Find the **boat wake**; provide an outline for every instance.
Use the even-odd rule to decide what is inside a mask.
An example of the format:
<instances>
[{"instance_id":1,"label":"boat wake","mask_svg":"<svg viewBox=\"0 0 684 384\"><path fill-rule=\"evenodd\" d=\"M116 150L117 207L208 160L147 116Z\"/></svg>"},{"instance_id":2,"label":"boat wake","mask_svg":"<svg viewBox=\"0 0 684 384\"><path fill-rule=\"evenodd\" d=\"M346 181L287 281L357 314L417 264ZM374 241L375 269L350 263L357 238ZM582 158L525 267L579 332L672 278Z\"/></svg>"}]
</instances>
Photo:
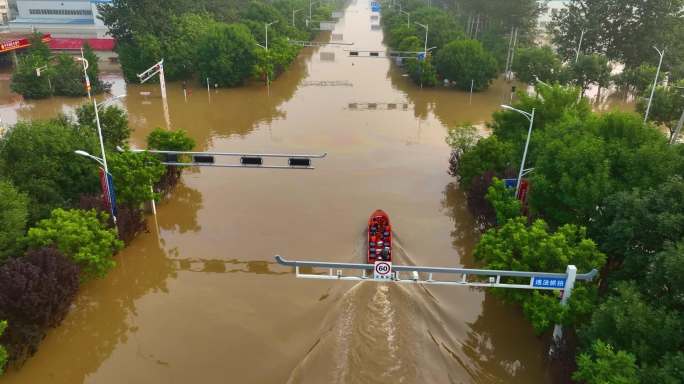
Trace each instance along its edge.
<instances>
[{"instance_id":1,"label":"boat wake","mask_svg":"<svg viewBox=\"0 0 684 384\"><path fill-rule=\"evenodd\" d=\"M407 383L422 382L457 383L472 382L475 368L471 366L458 341L465 332L464 325L450 324L437 299L424 286L369 282L362 282L353 285L337 284L331 291L330 297L334 300L333 306L320 327L318 339L291 373L288 383ZM412 259L395 237L394 247L397 264L412 264ZM364 258L365 248L361 246L357 248L359 260Z\"/></svg>"}]
</instances>

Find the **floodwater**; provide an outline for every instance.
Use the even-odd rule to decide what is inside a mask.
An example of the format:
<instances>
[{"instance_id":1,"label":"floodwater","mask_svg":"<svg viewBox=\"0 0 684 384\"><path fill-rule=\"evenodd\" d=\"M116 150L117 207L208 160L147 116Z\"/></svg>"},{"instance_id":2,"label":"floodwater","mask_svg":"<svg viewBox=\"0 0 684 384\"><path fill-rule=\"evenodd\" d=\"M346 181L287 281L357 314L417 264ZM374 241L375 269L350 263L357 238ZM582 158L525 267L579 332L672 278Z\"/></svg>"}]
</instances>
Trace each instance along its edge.
<instances>
[{"instance_id":1,"label":"floodwater","mask_svg":"<svg viewBox=\"0 0 684 384\"><path fill-rule=\"evenodd\" d=\"M10 370L1 383L404 383L551 383L543 346L517 308L504 304L483 290L465 288L305 280L297 280L291 270L274 264L275 253L290 259L355 262L364 260L364 226L371 211L380 207L390 214L396 234L396 263L432 266L474 266L472 252L478 237L461 192L447 172L449 149L444 141L447 127L466 122L481 123L509 97L510 85L499 80L488 92L473 95L445 89L418 89L386 59L346 57L345 47L305 48L291 69L267 87L261 82L234 89L208 90L193 84L186 101L179 83L168 85L172 127L185 129L198 142L198 150L274 153L328 153L327 158L315 161L316 170L285 170L214 168L187 170L174 192L158 206L158 218L149 217L149 230L116 257L118 265L106 278L85 284L64 323L50 332L38 351L19 371ZM141 147L152 128L165 125L157 85L124 85L118 74L112 74L113 94L128 93L123 102L135 130L132 143ZM382 49L382 31L372 28L367 2L351 3L334 31L360 50ZM9 95L5 81L0 116L7 125L19 119L42 118L69 111L83 100L54 99L30 104ZM321 60L321 52L334 52L334 60Z\"/></svg>"}]
</instances>

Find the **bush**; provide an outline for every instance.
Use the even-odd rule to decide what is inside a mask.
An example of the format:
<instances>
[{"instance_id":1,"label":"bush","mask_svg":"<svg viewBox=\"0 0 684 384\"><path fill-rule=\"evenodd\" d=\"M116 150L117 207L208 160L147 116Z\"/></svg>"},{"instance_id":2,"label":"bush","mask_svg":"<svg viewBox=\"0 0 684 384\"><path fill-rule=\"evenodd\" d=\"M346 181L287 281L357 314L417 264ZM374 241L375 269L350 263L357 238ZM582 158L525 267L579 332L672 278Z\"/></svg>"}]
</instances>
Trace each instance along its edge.
<instances>
[{"instance_id":1,"label":"bush","mask_svg":"<svg viewBox=\"0 0 684 384\"><path fill-rule=\"evenodd\" d=\"M55 209L49 219L41 220L36 227L30 229L28 233L28 242L30 247L35 248L50 246L54 246L75 263L80 266L84 279L105 276L108 271L116 265L112 258L113 254L123 247L123 243L117 239L115 230L106 228L107 215L103 213L99 214L95 211L71 210Z\"/></svg>"},{"instance_id":2,"label":"bush","mask_svg":"<svg viewBox=\"0 0 684 384\"><path fill-rule=\"evenodd\" d=\"M35 352L38 344L43 338L48 328L57 326L64 319L77 292L79 285L79 268L63 256L60 252L53 248L43 248L29 251L25 257L13 259L0 267L0 318L7 319L9 327L0 340L7 347L10 361L21 362Z\"/></svg>"},{"instance_id":3,"label":"bush","mask_svg":"<svg viewBox=\"0 0 684 384\"><path fill-rule=\"evenodd\" d=\"M495 59L490 53L486 51L478 41L472 40L460 40L451 42L444 47L440 49L435 58L437 72L444 77L456 82L457 87L464 90L469 90L471 85L471 80L474 81L474 90L482 90L487 88L491 82L497 75L497 64Z\"/></svg>"},{"instance_id":4,"label":"bush","mask_svg":"<svg viewBox=\"0 0 684 384\"><path fill-rule=\"evenodd\" d=\"M28 216L28 199L26 195L16 190L12 184L6 181L0 180L0 264L10 257L19 255L22 247L21 242L25 235Z\"/></svg>"}]
</instances>

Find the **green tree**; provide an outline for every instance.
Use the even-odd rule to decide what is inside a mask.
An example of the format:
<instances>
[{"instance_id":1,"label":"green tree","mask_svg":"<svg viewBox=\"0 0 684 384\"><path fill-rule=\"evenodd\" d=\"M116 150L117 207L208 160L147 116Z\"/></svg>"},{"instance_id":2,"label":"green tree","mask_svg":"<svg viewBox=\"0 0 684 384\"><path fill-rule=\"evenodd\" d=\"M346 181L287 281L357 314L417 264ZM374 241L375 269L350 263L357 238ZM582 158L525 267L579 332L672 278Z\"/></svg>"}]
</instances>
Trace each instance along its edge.
<instances>
[{"instance_id":1,"label":"green tree","mask_svg":"<svg viewBox=\"0 0 684 384\"><path fill-rule=\"evenodd\" d=\"M90 45L87 42L83 44L83 53L84 57L88 62L88 67L87 71L90 83L91 83L91 93L96 94L101 93L108 90L109 86L101 81L100 77L99 66L99 61L98 57Z\"/></svg>"},{"instance_id":2,"label":"green tree","mask_svg":"<svg viewBox=\"0 0 684 384\"><path fill-rule=\"evenodd\" d=\"M618 192L607 197L595 222L591 226L592 235L601 245L601 249L610 256L609 266L613 269L623 266L621 276L638 278L643 275L643 271L648 269L654 255L663 250L667 242L674 243L684 238L684 180L680 177L672 177L654 188L634 189Z\"/></svg>"},{"instance_id":3,"label":"green tree","mask_svg":"<svg viewBox=\"0 0 684 384\"><path fill-rule=\"evenodd\" d=\"M6 349L1 345L0 346L0 374L1 376L4 372L4 368L7 362L8 358L8 354ZM2 336L5 331L7 327L7 321L0 321L0 336Z\"/></svg>"},{"instance_id":4,"label":"green tree","mask_svg":"<svg viewBox=\"0 0 684 384\"><path fill-rule=\"evenodd\" d=\"M242 84L252 73L253 67L256 63L256 56L255 52L256 42L247 28L241 25L234 24L232 25L218 25L211 28L207 34L200 39L197 60L201 78L209 77L220 86L234 86Z\"/></svg>"},{"instance_id":5,"label":"green tree","mask_svg":"<svg viewBox=\"0 0 684 384\"><path fill-rule=\"evenodd\" d=\"M487 171L493 171L498 173L502 173L514 165L513 156L514 150L510 144L500 140L495 136L490 137L479 140L477 145L466 151L457 159L458 163L452 168L458 172L459 179L461 186L466 189L470 187L470 183L477 177Z\"/></svg>"},{"instance_id":6,"label":"green tree","mask_svg":"<svg viewBox=\"0 0 684 384\"><path fill-rule=\"evenodd\" d=\"M124 147L128 146L128 142L131 132L128 122L128 118L124 110L116 106L107 106L98 112L103 139L105 146L108 150L115 150L117 146ZM81 127L85 128L94 135L97 135L97 126L93 104L87 103L76 109L76 114L78 123Z\"/></svg>"},{"instance_id":7,"label":"green tree","mask_svg":"<svg viewBox=\"0 0 684 384\"><path fill-rule=\"evenodd\" d=\"M593 312L590 324L580 330L580 337L587 346L595 340L600 339L620 350L632 353L640 364L657 364L667 352L678 351L684 341L683 320L680 314L674 311L651 304L648 299L643 296L633 284L620 283L616 287L614 293Z\"/></svg>"},{"instance_id":8,"label":"green tree","mask_svg":"<svg viewBox=\"0 0 684 384\"><path fill-rule=\"evenodd\" d=\"M10 182L6 181L0 180L0 264L2 264L7 258L20 255L22 242L25 235L28 216L28 199L26 194L19 192Z\"/></svg>"},{"instance_id":9,"label":"green tree","mask_svg":"<svg viewBox=\"0 0 684 384\"><path fill-rule=\"evenodd\" d=\"M611 79L611 70L612 70L607 57L596 54L592 54L590 55L580 55L579 60L570 66L571 79L581 88L583 95L590 85L595 84L599 87L598 92L599 96L601 89L609 86Z\"/></svg>"},{"instance_id":10,"label":"green tree","mask_svg":"<svg viewBox=\"0 0 684 384\"><path fill-rule=\"evenodd\" d=\"M547 45L542 47L535 47L519 49L513 62L512 68L519 80L529 84L535 84L537 79L549 83L559 80L559 74L561 71L561 64L560 60L553 50Z\"/></svg>"},{"instance_id":11,"label":"green tree","mask_svg":"<svg viewBox=\"0 0 684 384\"><path fill-rule=\"evenodd\" d=\"M501 225L505 223L509 220L521 216L521 203L515 196L514 190L507 188L502 180L494 178L491 185L488 189L486 196L487 201L492 205L496 213L496 222Z\"/></svg>"},{"instance_id":12,"label":"green tree","mask_svg":"<svg viewBox=\"0 0 684 384\"><path fill-rule=\"evenodd\" d=\"M532 143L537 142L536 136L545 131L547 127L569 116L582 120L587 119L591 114L591 107L585 99L578 100L579 92L576 88L557 85L549 86L537 84L535 95L529 95L525 92L518 93L518 100L511 105L518 109L529 112L535 109L535 116ZM508 142L516 148L520 159L522 156L522 151L527 137L529 122L524 116L515 111L501 110L493 113L490 125L494 134L501 140ZM531 145L530 150L534 152L536 145Z\"/></svg>"},{"instance_id":13,"label":"green tree","mask_svg":"<svg viewBox=\"0 0 684 384\"><path fill-rule=\"evenodd\" d=\"M127 151L122 153L116 153L109 156L109 169L112 175L115 185L117 198L120 203L129 205L134 208L138 207L143 203L153 199L157 200L159 197L150 187L158 182L165 172L165 167L156 157L149 153L145 152L133 152Z\"/></svg>"},{"instance_id":14,"label":"green tree","mask_svg":"<svg viewBox=\"0 0 684 384\"><path fill-rule=\"evenodd\" d=\"M653 121L658 124L667 127L669 131L669 138L671 139L675 132L678 121L684 111L684 93L681 89L673 87L656 87L653 97L649 114L649 120ZM648 104L648 99L645 97L651 94L637 100L637 109L639 113L644 114Z\"/></svg>"},{"instance_id":15,"label":"green tree","mask_svg":"<svg viewBox=\"0 0 684 384\"><path fill-rule=\"evenodd\" d=\"M637 368L635 357L630 353L623 351L614 351L611 345L607 344L600 340L596 340L592 345L591 349L591 353L582 353L577 358L578 369L573 375L573 380L580 380L588 384L636 384L640 383L637 376Z\"/></svg>"},{"instance_id":16,"label":"green tree","mask_svg":"<svg viewBox=\"0 0 684 384\"><path fill-rule=\"evenodd\" d=\"M79 210L64 210L59 208L54 210L49 218L40 221L36 226L28 230L28 242L30 247L34 248L54 246L81 268L84 279L104 277L109 270L115 266L115 262L112 257L116 252L123 248L123 242L117 239L116 231L107 227L108 216L104 213L98 213L94 210L89 211Z\"/></svg>"},{"instance_id":17,"label":"green tree","mask_svg":"<svg viewBox=\"0 0 684 384\"><path fill-rule=\"evenodd\" d=\"M605 262L605 255L600 252L594 242L586 237L586 229L575 225L564 225L555 232L550 232L547 224L542 220L535 220L529 228L524 217L508 220L501 228L492 229L485 233L476 247L474 255L477 260L484 262L486 269L527 271L564 272L569 264L575 265L581 273L601 268ZM501 290L496 292L508 300L522 305L526 316L531 321L536 332L540 333L549 329L554 323L569 322L566 320L585 317L595 297L589 289L585 289L579 291L571 297L572 314L568 308L562 308L555 297L548 293L535 292L531 294L517 290ZM524 284L530 281L518 281Z\"/></svg>"},{"instance_id":18,"label":"green tree","mask_svg":"<svg viewBox=\"0 0 684 384\"><path fill-rule=\"evenodd\" d=\"M410 59L405 62L407 71L414 83L430 87L437 85L437 73L435 68L430 57L428 60Z\"/></svg>"},{"instance_id":19,"label":"green tree","mask_svg":"<svg viewBox=\"0 0 684 384\"><path fill-rule=\"evenodd\" d=\"M47 68L41 71L41 76L37 75L36 69L46 66L51 57L49 48L43 43L41 34L34 34L30 39L31 45L25 54L20 58L17 66L12 76L11 87L12 91L16 92L29 99L39 99L48 97L52 95L52 90L50 87L50 78L54 78L55 74L51 68Z\"/></svg>"},{"instance_id":20,"label":"green tree","mask_svg":"<svg viewBox=\"0 0 684 384\"><path fill-rule=\"evenodd\" d=\"M472 40L459 40L451 42L444 47L440 49L435 58L437 72L450 80L455 81L457 86L462 89L470 89L471 81L474 81L474 90L482 90L487 88L491 82L497 75L497 66L496 61L492 55L486 51L478 41Z\"/></svg>"},{"instance_id":21,"label":"green tree","mask_svg":"<svg viewBox=\"0 0 684 384\"><path fill-rule=\"evenodd\" d=\"M209 29L217 24L208 14L200 14L186 13L179 16L174 15L170 18L173 26L169 36L162 40L165 63L165 74L170 80L190 78L196 71L197 61L196 60L200 39L208 33Z\"/></svg>"},{"instance_id":22,"label":"green tree","mask_svg":"<svg viewBox=\"0 0 684 384\"><path fill-rule=\"evenodd\" d=\"M573 55L581 34L585 30L583 41L583 52L606 54L611 61L623 62L628 67L636 67L645 62L657 66L659 57L652 47L657 44L660 48L667 47L670 54L665 56L664 66L666 71L681 64L684 56L682 49L684 42L683 14L684 4L682 0L665 1L601 0L574 0L567 3L567 8L555 15L550 26L553 44L558 47L563 57L570 59Z\"/></svg>"},{"instance_id":23,"label":"green tree","mask_svg":"<svg viewBox=\"0 0 684 384\"><path fill-rule=\"evenodd\" d=\"M643 94L652 87L653 82L657 72L657 68L655 66L648 64L642 64L634 68L625 68L621 74L617 76L616 83L620 88L631 92L637 95Z\"/></svg>"},{"instance_id":24,"label":"green tree","mask_svg":"<svg viewBox=\"0 0 684 384\"><path fill-rule=\"evenodd\" d=\"M546 134L535 141L535 152L528 163L535 168L531 176L532 191L529 196L529 201L532 211L541 215L555 227L565 223L586 224L597 214L597 205L613 191L613 181L611 177L611 166L603 140L586 131L587 121L573 118L546 128Z\"/></svg>"},{"instance_id":25,"label":"green tree","mask_svg":"<svg viewBox=\"0 0 684 384\"><path fill-rule=\"evenodd\" d=\"M29 223L34 223L40 219L47 217L52 209L75 204L82 194L95 194L99 189L97 168L93 162L74 154L74 150L83 150L93 153L100 153L95 137L62 120L42 121L20 122L5 133L0 140L0 172L12 182L18 190L27 194L30 200L29 209Z\"/></svg>"},{"instance_id":26,"label":"green tree","mask_svg":"<svg viewBox=\"0 0 684 384\"><path fill-rule=\"evenodd\" d=\"M143 72L159 61L162 56L162 46L159 38L150 33L137 33L129 40L118 41L116 50L118 54L124 76L126 81L136 83L140 81L136 75Z\"/></svg>"},{"instance_id":27,"label":"green tree","mask_svg":"<svg viewBox=\"0 0 684 384\"><path fill-rule=\"evenodd\" d=\"M83 76L83 71L81 65L74 60L73 57L66 54L60 54L56 56L56 64L53 69L55 74L53 79L54 93L55 95L75 97L76 96L83 96L87 95L86 89Z\"/></svg>"},{"instance_id":28,"label":"green tree","mask_svg":"<svg viewBox=\"0 0 684 384\"><path fill-rule=\"evenodd\" d=\"M650 265L644 284L646 289L651 297L656 301L670 308L676 309L680 311L684 310L684 283L681 278L684 274L684 239L676 243L666 243L663 250L655 255Z\"/></svg>"},{"instance_id":29,"label":"green tree","mask_svg":"<svg viewBox=\"0 0 684 384\"><path fill-rule=\"evenodd\" d=\"M147 145L149 149L173 151L191 151L196 145L195 140L188 136L187 132L183 130L177 130L171 131L160 128L156 128L147 136Z\"/></svg>"},{"instance_id":30,"label":"green tree","mask_svg":"<svg viewBox=\"0 0 684 384\"><path fill-rule=\"evenodd\" d=\"M484 262L486 269L525 271L564 272L569 264L575 265L580 272L601 268L605 262L605 256L599 251L594 242L586 237L586 229L573 225L564 225L555 232L550 232L546 223L542 220L537 220L528 227L524 216L509 220L501 227L487 231L482 237L475 250L475 259ZM536 332L541 333L549 329L554 324L586 316L586 310L591 307L591 301L595 299L590 290L584 289L571 297L571 307L576 313L570 314L569 310L562 308L553 294L537 292L532 293L515 290L496 290L505 299L522 305L526 316L531 322ZM518 281L523 284L529 282Z\"/></svg>"}]
</instances>

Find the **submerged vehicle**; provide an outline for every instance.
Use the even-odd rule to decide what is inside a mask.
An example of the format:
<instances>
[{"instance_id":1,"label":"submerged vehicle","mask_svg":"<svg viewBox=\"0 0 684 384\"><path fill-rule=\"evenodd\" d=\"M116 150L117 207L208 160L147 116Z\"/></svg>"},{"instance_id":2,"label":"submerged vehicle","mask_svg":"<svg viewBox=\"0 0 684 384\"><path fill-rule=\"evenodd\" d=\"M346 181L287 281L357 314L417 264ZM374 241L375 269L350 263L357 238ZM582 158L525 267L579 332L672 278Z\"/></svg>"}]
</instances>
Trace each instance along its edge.
<instances>
[{"instance_id":1,"label":"submerged vehicle","mask_svg":"<svg viewBox=\"0 0 684 384\"><path fill-rule=\"evenodd\" d=\"M389 216L382 210L377 210L373 212L368 221L368 232L367 236L368 244L367 263L372 264L378 261L392 261L392 231Z\"/></svg>"}]
</instances>

